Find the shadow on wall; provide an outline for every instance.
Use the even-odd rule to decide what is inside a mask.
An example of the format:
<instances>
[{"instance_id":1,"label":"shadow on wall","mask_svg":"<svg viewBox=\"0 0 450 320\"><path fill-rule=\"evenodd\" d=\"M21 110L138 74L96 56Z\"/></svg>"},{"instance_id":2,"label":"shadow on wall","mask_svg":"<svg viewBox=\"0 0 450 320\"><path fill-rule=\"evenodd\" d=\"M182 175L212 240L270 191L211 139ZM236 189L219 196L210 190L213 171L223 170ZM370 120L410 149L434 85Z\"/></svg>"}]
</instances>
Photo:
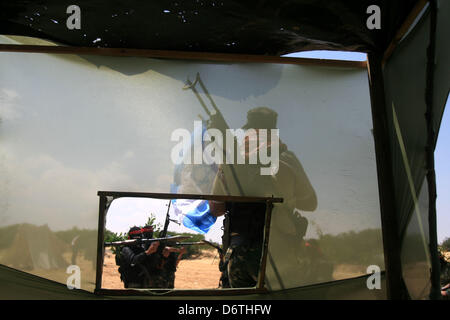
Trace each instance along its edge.
<instances>
[{"instance_id":1,"label":"shadow on wall","mask_svg":"<svg viewBox=\"0 0 450 320\"><path fill-rule=\"evenodd\" d=\"M81 57L98 67L104 66L128 76L138 75L151 70L184 83L187 81L186 74L188 74L192 82L195 78L198 71L201 74L208 74L208 79L204 79L209 83L210 94L236 101L243 100L253 96L255 97L266 94L267 92L276 87L282 75L283 65L279 64L266 64L262 66L259 64L240 64L226 63L220 64L216 62L211 65L204 61L200 66L197 62L191 62L171 60L167 62L155 59L150 59L130 57L120 57L86 56ZM224 85L229 78L230 83L239 80L240 86L239 90L230 90L229 85ZM211 66L215 66L218 71L212 73L208 71ZM255 81L255 74L258 74L258 81ZM237 74L240 79L235 79Z\"/></svg>"}]
</instances>

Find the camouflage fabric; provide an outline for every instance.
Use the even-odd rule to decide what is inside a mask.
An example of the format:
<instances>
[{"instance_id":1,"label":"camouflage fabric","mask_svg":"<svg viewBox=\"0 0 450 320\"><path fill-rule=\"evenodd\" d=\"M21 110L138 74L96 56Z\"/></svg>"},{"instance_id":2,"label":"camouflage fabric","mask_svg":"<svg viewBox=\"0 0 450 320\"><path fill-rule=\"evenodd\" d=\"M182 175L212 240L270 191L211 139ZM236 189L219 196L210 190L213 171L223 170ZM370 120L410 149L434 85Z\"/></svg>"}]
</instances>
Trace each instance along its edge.
<instances>
[{"instance_id":1,"label":"camouflage fabric","mask_svg":"<svg viewBox=\"0 0 450 320\"><path fill-rule=\"evenodd\" d=\"M152 288L169 288L168 285L168 281L165 273L161 271L157 271L159 272L152 272L150 276L149 287Z\"/></svg>"},{"instance_id":2,"label":"camouflage fabric","mask_svg":"<svg viewBox=\"0 0 450 320\"><path fill-rule=\"evenodd\" d=\"M228 263L227 268L228 277L231 288L243 288L256 286L259 272L261 253L262 252L260 244L255 246L248 244L243 244L241 245L233 245L226 251L225 261Z\"/></svg>"},{"instance_id":3,"label":"camouflage fabric","mask_svg":"<svg viewBox=\"0 0 450 320\"><path fill-rule=\"evenodd\" d=\"M170 272L170 271L166 273L167 288L174 288L175 276L175 272Z\"/></svg>"},{"instance_id":4,"label":"camouflage fabric","mask_svg":"<svg viewBox=\"0 0 450 320\"><path fill-rule=\"evenodd\" d=\"M176 268L177 270L176 264L178 255L174 253L171 253L168 258L164 258L161 254L156 254L152 257L147 260L147 268L150 280L149 280L151 288L174 288L175 276Z\"/></svg>"},{"instance_id":5,"label":"camouflage fabric","mask_svg":"<svg viewBox=\"0 0 450 320\"><path fill-rule=\"evenodd\" d=\"M444 284L450 283L450 267L448 263L441 271L441 284L446 285Z\"/></svg>"},{"instance_id":6,"label":"camouflage fabric","mask_svg":"<svg viewBox=\"0 0 450 320\"><path fill-rule=\"evenodd\" d=\"M221 276L219 282L219 288L230 288L230 285L228 275L228 269L227 271L228 266L228 262L221 258L219 265L219 271L221 272Z\"/></svg>"},{"instance_id":7,"label":"camouflage fabric","mask_svg":"<svg viewBox=\"0 0 450 320\"><path fill-rule=\"evenodd\" d=\"M447 259L446 255L448 255L446 252L440 251L439 250L440 270L441 268L440 281L442 286L446 285L446 284L450 283L450 263Z\"/></svg>"},{"instance_id":8,"label":"camouflage fabric","mask_svg":"<svg viewBox=\"0 0 450 320\"><path fill-rule=\"evenodd\" d=\"M157 272L153 271L150 276L150 288L155 288L170 289L174 288L175 276L175 272L174 272L170 270L164 269L162 270L158 270Z\"/></svg>"}]
</instances>

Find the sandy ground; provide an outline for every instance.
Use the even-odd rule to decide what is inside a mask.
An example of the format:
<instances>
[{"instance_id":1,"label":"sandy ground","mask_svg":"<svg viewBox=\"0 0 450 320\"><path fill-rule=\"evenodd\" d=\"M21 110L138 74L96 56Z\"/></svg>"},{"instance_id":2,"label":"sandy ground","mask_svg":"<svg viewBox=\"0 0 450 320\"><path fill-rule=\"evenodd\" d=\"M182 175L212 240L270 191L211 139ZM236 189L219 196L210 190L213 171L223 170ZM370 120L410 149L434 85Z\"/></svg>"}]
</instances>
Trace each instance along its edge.
<instances>
[{"instance_id":1,"label":"sandy ground","mask_svg":"<svg viewBox=\"0 0 450 320\"><path fill-rule=\"evenodd\" d=\"M175 289L213 289L218 287L220 272L218 268L219 261L215 252L208 250L203 250L201 256L195 259L181 260L176 273L175 284ZM114 254L109 249L105 253L102 281L102 287L109 289L124 289L123 284L120 279L120 275L118 271L118 267L115 262Z\"/></svg>"}]
</instances>

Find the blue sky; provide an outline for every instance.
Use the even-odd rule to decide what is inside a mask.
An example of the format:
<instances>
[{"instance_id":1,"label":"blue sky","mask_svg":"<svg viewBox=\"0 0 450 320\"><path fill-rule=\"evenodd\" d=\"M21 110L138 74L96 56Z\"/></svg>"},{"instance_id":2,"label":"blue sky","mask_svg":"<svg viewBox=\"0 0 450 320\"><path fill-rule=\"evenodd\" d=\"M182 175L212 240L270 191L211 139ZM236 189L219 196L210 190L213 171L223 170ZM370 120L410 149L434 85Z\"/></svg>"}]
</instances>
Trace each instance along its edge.
<instances>
[{"instance_id":1,"label":"blue sky","mask_svg":"<svg viewBox=\"0 0 450 320\"><path fill-rule=\"evenodd\" d=\"M440 242L444 239L450 236L450 216L449 212L450 206L450 168L448 164L450 157L450 110L449 112L450 104L449 99L447 99L446 106L440 128L437 144L435 151L435 166L437 190L437 223L438 241Z\"/></svg>"},{"instance_id":2,"label":"blue sky","mask_svg":"<svg viewBox=\"0 0 450 320\"><path fill-rule=\"evenodd\" d=\"M447 100L446 106L440 129L437 144L435 151L435 162L437 193L437 224L438 240L440 244L445 238L450 237L450 214L448 213L450 208L450 168L448 164L450 157L450 111L447 110L450 104L449 100ZM318 58L340 60L353 60L362 61L366 60L366 54L362 53L350 52L316 51L310 51L308 52L294 53L285 56L291 57Z\"/></svg>"}]
</instances>

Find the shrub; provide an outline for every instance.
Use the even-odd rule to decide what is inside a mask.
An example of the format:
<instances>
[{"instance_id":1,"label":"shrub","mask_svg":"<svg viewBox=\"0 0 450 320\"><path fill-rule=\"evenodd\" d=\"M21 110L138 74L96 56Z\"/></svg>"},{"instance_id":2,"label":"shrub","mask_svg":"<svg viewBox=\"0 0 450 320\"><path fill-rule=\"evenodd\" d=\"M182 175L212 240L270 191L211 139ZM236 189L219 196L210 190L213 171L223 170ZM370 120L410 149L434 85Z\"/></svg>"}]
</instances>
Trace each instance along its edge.
<instances>
[{"instance_id":1,"label":"shrub","mask_svg":"<svg viewBox=\"0 0 450 320\"><path fill-rule=\"evenodd\" d=\"M450 237L448 237L444 239L440 245L443 250L446 251L450 251Z\"/></svg>"}]
</instances>

